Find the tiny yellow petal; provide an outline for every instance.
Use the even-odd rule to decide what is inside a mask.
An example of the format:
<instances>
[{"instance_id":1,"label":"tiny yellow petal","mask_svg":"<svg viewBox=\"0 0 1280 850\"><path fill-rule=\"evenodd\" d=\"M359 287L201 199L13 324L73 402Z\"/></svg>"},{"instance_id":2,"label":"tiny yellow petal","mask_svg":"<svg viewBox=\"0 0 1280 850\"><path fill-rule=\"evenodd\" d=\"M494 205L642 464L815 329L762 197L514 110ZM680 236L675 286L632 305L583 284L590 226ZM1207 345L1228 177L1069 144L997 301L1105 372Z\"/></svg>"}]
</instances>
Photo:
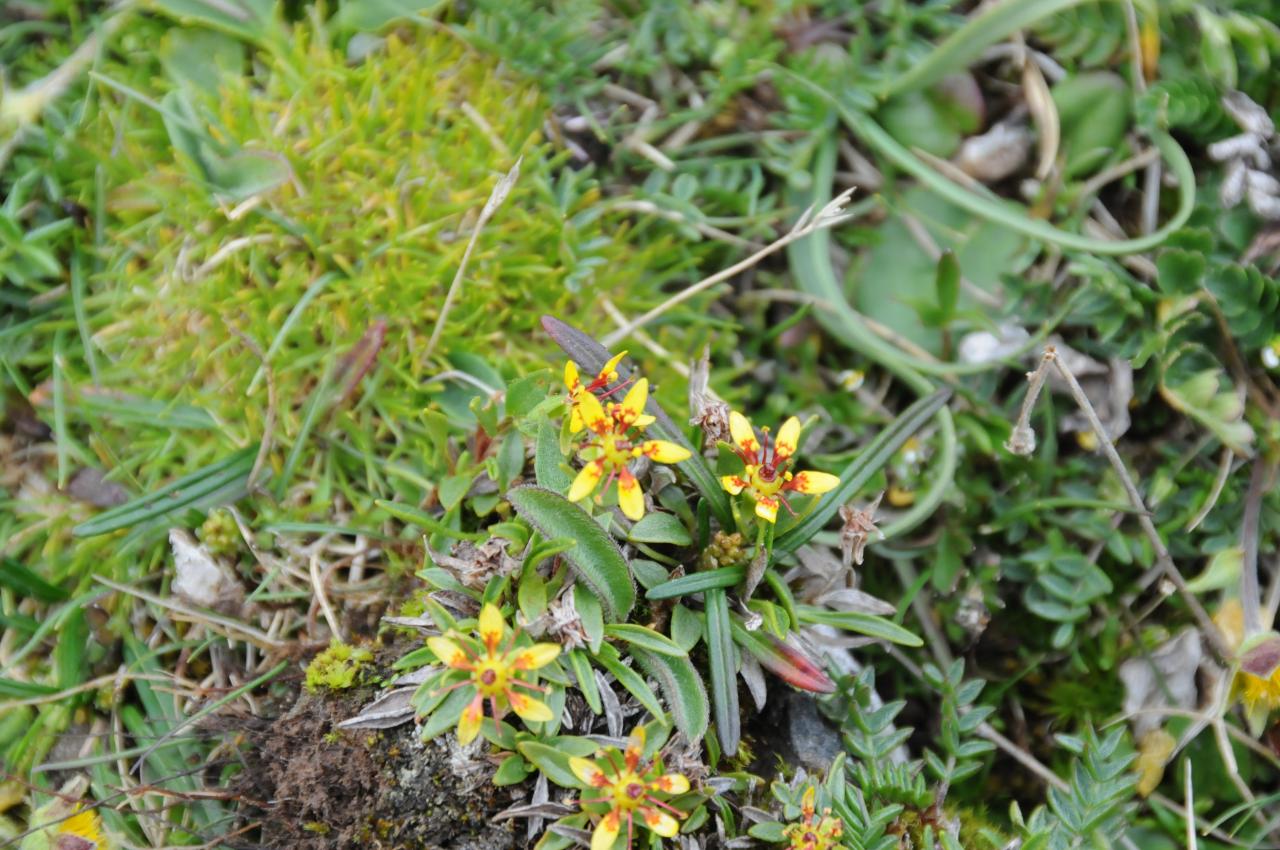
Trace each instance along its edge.
<instances>
[{"instance_id":1,"label":"tiny yellow petal","mask_svg":"<svg viewBox=\"0 0 1280 850\"><path fill-rule=\"evenodd\" d=\"M592 461L587 463L574 479L567 498L572 502L579 501L592 493L602 476L604 465L602 461Z\"/></svg>"},{"instance_id":2,"label":"tiny yellow petal","mask_svg":"<svg viewBox=\"0 0 1280 850\"><path fill-rule=\"evenodd\" d=\"M745 452L754 455L760 447L750 423L742 414L731 410L729 418L730 433L735 444Z\"/></svg>"},{"instance_id":3,"label":"tiny yellow petal","mask_svg":"<svg viewBox=\"0 0 1280 850\"><path fill-rule=\"evenodd\" d=\"M499 608L491 603L486 603L479 614L478 628L479 634L491 655L503 638L506 630L506 624Z\"/></svg>"},{"instance_id":4,"label":"tiny yellow petal","mask_svg":"<svg viewBox=\"0 0 1280 850\"><path fill-rule=\"evenodd\" d=\"M507 698L516 714L524 720L530 722L545 722L551 720L554 716L550 708L544 703L523 694L508 690Z\"/></svg>"},{"instance_id":5,"label":"tiny yellow petal","mask_svg":"<svg viewBox=\"0 0 1280 850\"><path fill-rule=\"evenodd\" d=\"M739 476L733 475L720 477L722 488L732 495L737 495L746 487L747 482Z\"/></svg>"},{"instance_id":6,"label":"tiny yellow petal","mask_svg":"<svg viewBox=\"0 0 1280 850\"><path fill-rule=\"evenodd\" d=\"M639 764L644 750L646 739L646 731L644 725L637 725L630 734L624 754L624 759L628 768L634 771Z\"/></svg>"},{"instance_id":7,"label":"tiny yellow petal","mask_svg":"<svg viewBox=\"0 0 1280 850\"><path fill-rule=\"evenodd\" d=\"M483 717L483 698L478 694L464 709L460 718L457 729L459 744L466 745L471 743L479 733Z\"/></svg>"},{"instance_id":8,"label":"tiny yellow petal","mask_svg":"<svg viewBox=\"0 0 1280 850\"><path fill-rule=\"evenodd\" d=\"M689 780L683 774L675 773L670 773L662 776L655 780L651 785L654 790L658 790L670 794L682 794L690 790L690 785Z\"/></svg>"},{"instance_id":9,"label":"tiny yellow petal","mask_svg":"<svg viewBox=\"0 0 1280 850\"><path fill-rule=\"evenodd\" d=\"M622 359L626 356L627 351L622 351L609 360L602 368L597 375L597 380L603 382L611 382L617 380L617 368Z\"/></svg>"},{"instance_id":10,"label":"tiny yellow petal","mask_svg":"<svg viewBox=\"0 0 1280 850\"><path fill-rule=\"evenodd\" d=\"M639 430L643 430L656 421L656 417L646 414L641 414L632 425Z\"/></svg>"},{"instance_id":11,"label":"tiny yellow petal","mask_svg":"<svg viewBox=\"0 0 1280 850\"><path fill-rule=\"evenodd\" d=\"M672 442L661 440L647 440L639 446L641 454L657 462L664 463L677 463L688 459L692 455L687 449Z\"/></svg>"},{"instance_id":12,"label":"tiny yellow petal","mask_svg":"<svg viewBox=\"0 0 1280 850\"><path fill-rule=\"evenodd\" d=\"M584 390L575 396L575 408L579 412L583 425L598 434L603 434L611 431L611 423L599 401L592 393Z\"/></svg>"},{"instance_id":13,"label":"tiny yellow petal","mask_svg":"<svg viewBox=\"0 0 1280 850\"><path fill-rule=\"evenodd\" d=\"M816 794L814 786L810 785L806 789L802 798L801 806L803 815L807 818L811 818L815 812L815 798Z\"/></svg>"},{"instance_id":14,"label":"tiny yellow petal","mask_svg":"<svg viewBox=\"0 0 1280 850\"><path fill-rule=\"evenodd\" d=\"M580 387L579 372L575 363L571 360L565 362L564 375L564 381L566 386L571 392L575 392Z\"/></svg>"},{"instance_id":15,"label":"tiny yellow petal","mask_svg":"<svg viewBox=\"0 0 1280 850\"><path fill-rule=\"evenodd\" d=\"M797 448L801 429L800 420L793 415L782 425L777 434L775 442L776 457L781 460L785 460L793 455Z\"/></svg>"},{"instance_id":16,"label":"tiny yellow petal","mask_svg":"<svg viewBox=\"0 0 1280 850\"><path fill-rule=\"evenodd\" d=\"M757 516L771 523L776 523L776 519L778 504L778 499L771 497L764 497L757 500L755 510Z\"/></svg>"},{"instance_id":17,"label":"tiny yellow petal","mask_svg":"<svg viewBox=\"0 0 1280 850\"><path fill-rule=\"evenodd\" d=\"M82 810L63 821L57 831L59 835L69 835L82 839L91 845L91 849L97 847L103 843L101 824L97 814L92 810ZM55 841L55 846L59 846Z\"/></svg>"},{"instance_id":18,"label":"tiny yellow petal","mask_svg":"<svg viewBox=\"0 0 1280 850\"><path fill-rule=\"evenodd\" d=\"M648 378L641 378L628 391L621 405L620 412L623 422L628 425L633 425L640 417L647 402L648 390Z\"/></svg>"},{"instance_id":19,"label":"tiny yellow petal","mask_svg":"<svg viewBox=\"0 0 1280 850\"><path fill-rule=\"evenodd\" d=\"M586 785L594 787L602 787L609 784L608 778L600 768L590 760L579 757L570 757L569 762L571 769L576 777Z\"/></svg>"},{"instance_id":20,"label":"tiny yellow petal","mask_svg":"<svg viewBox=\"0 0 1280 850\"><path fill-rule=\"evenodd\" d=\"M620 818L617 811L613 810L606 814L597 826L593 833L591 845L591 850L611 850L618 836L620 829Z\"/></svg>"},{"instance_id":21,"label":"tiny yellow petal","mask_svg":"<svg viewBox=\"0 0 1280 850\"><path fill-rule=\"evenodd\" d=\"M529 648L523 649L513 654L511 662L511 666L518 670L536 670L552 662L561 653L561 646L553 643L538 643Z\"/></svg>"},{"instance_id":22,"label":"tiny yellow petal","mask_svg":"<svg viewBox=\"0 0 1280 850\"><path fill-rule=\"evenodd\" d=\"M674 837L679 831L679 824L671 815L651 807L646 807L643 812L645 824L650 830L659 835L667 838Z\"/></svg>"},{"instance_id":23,"label":"tiny yellow petal","mask_svg":"<svg viewBox=\"0 0 1280 850\"><path fill-rule=\"evenodd\" d=\"M840 479L836 476L825 472L809 471L800 471L783 487L788 490L808 494L822 494L834 489L839 485Z\"/></svg>"},{"instance_id":24,"label":"tiny yellow petal","mask_svg":"<svg viewBox=\"0 0 1280 850\"><path fill-rule=\"evenodd\" d=\"M427 645L436 656L441 664L456 669L470 669L472 665L465 652L458 644L446 638L435 636L427 637Z\"/></svg>"},{"instance_id":25,"label":"tiny yellow petal","mask_svg":"<svg viewBox=\"0 0 1280 850\"><path fill-rule=\"evenodd\" d=\"M619 506L625 516L634 521L642 519L645 512L645 506L643 494L639 484L634 475L624 468L619 472L618 481L618 494Z\"/></svg>"}]
</instances>

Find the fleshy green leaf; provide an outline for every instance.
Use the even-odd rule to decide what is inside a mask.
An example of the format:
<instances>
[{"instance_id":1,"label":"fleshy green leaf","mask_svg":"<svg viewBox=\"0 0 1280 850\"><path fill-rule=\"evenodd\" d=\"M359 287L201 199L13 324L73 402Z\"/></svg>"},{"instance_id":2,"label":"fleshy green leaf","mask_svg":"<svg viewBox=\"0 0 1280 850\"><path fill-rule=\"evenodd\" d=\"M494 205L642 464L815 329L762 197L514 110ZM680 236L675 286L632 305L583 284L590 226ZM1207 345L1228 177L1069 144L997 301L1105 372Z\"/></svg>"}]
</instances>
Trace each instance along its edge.
<instances>
[{"instance_id":1,"label":"fleshy green leaf","mask_svg":"<svg viewBox=\"0 0 1280 850\"><path fill-rule=\"evenodd\" d=\"M602 605L606 618L611 621L624 621L634 605L636 593L634 582L620 550L604 530L583 510L553 491L538 486L523 486L508 492L508 498L518 513L548 539L565 538L575 540L577 545L562 554L580 581L592 590Z\"/></svg>"},{"instance_id":2,"label":"fleshy green leaf","mask_svg":"<svg viewBox=\"0 0 1280 850\"><path fill-rule=\"evenodd\" d=\"M656 718L661 718L664 714L661 704L652 690L640 675L630 667L623 663L620 655L611 644L604 644L595 656L596 660Z\"/></svg>"},{"instance_id":3,"label":"fleshy green leaf","mask_svg":"<svg viewBox=\"0 0 1280 850\"><path fill-rule=\"evenodd\" d=\"M661 512L649 512L633 526L628 536L630 540L638 542L666 544L686 546L692 542L692 538L683 523L675 515Z\"/></svg>"},{"instance_id":4,"label":"fleshy green leaf","mask_svg":"<svg viewBox=\"0 0 1280 850\"><path fill-rule=\"evenodd\" d=\"M731 756L736 755L741 737L737 682L737 659L732 637L726 592L722 589L706 591L707 638L712 700L715 712L717 737L725 754Z\"/></svg>"},{"instance_id":5,"label":"fleshy green leaf","mask_svg":"<svg viewBox=\"0 0 1280 850\"><path fill-rule=\"evenodd\" d=\"M645 593L648 600L660 600L674 598L715 589L723 589L736 586L741 583L745 575L745 566L730 566L691 574L660 584Z\"/></svg>"},{"instance_id":6,"label":"fleshy green leaf","mask_svg":"<svg viewBox=\"0 0 1280 850\"><path fill-rule=\"evenodd\" d=\"M687 652L668 637L654 630L641 625L620 623L604 626L604 632L607 637L626 641L634 647L638 647L662 655L677 657L687 657Z\"/></svg>"},{"instance_id":7,"label":"fleshy green leaf","mask_svg":"<svg viewBox=\"0 0 1280 850\"><path fill-rule=\"evenodd\" d=\"M796 608L800 620L806 623L827 625L879 639L910 647L922 646L922 640L913 633L901 626L883 617L855 612L835 611L801 604Z\"/></svg>"},{"instance_id":8,"label":"fleshy green leaf","mask_svg":"<svg viewBox=\"0 0 1280 850\"><path fill-rule=\"evenodd\" d=\"M690 742L699 742L706 733L709 721L709 707L707 694L701 678L687 657L674 657L661 655L633 647L631 654L636 661L647 673L658 681L669 707L676 726Z\"/></svg>"}]
</instances>

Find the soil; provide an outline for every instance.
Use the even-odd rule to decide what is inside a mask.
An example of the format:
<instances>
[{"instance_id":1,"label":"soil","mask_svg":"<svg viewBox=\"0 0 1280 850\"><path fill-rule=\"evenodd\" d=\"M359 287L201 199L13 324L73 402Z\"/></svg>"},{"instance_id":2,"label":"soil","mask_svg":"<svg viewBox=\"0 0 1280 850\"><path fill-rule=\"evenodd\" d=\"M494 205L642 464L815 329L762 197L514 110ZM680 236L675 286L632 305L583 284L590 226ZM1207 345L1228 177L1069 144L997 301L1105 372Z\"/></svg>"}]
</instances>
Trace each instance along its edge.
<instances>
[{"instance_id":1,"label":"soil","mask_svg":"<svg viewBox=\"0 0 1280 850\"><path fill-rule=\"evenodd\" d=\"M343 695L301 693L295 703L275 720L257 720L244 729L251 743L244 754L245 767L236 790L242 799L261 801L261 834L252 846L298 850L339 850L343 848L402 848L412 850L511 850L523 843L523 830L517 831L518 821L492 822L493 814L528 798L528 787L495 788L490 781L494 766L482 756L462 753L449 733L423 744L412 722L386 731L336 730L337 723L353 715L372 697L372 689L358 689Z\"/></svg>"}]
</instances>

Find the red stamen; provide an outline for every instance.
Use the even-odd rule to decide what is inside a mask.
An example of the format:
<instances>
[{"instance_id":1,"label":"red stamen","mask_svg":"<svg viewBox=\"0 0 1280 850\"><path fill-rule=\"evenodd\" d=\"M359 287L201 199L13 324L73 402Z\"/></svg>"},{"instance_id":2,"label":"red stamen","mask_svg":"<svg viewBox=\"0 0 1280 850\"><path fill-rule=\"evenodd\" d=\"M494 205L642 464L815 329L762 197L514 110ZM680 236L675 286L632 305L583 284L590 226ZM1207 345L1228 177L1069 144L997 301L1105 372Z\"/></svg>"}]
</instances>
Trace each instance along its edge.
<instances>
[{"instance_id":1,"label":"red stamen","mask_svg":"<svg viewBox=\"0 0 1280 850\"><path fill-rule=\"evenodd\" d=\"M786 498L779 491L777 497L793 518L798 515L790 505Z\"/></svg>"},{"instance_id":2,"label":"red stamen","mask_svg":"<svg viewBox=\"0 0 1280 850\"><path fill-rule=\"evenodd\" d=\"M600 399L603 400L616 393L628 387L633 383L633 379L629 378L613 388L602 393L598 393ZM589 388L594 392L607 385L607 382L598 384L594 382Z\"/></svg>"},{"instance_id":3,"label":"red stamen","mask_svg":"<svg viewBox=\"0 0 1280 850\"><path fill-rule=\"evenodd\" d=\"M680 817L686 817L685 813L678 809L659 799L648 794L646 794L645 798L647 802L655 804L663 808Z\"/></svg>"},{"instance_id":4,"label":"red stamen","mask_svg":"<svg viewBox=\"0 0 1280 850\"><path fill-rule=\"evenodd\" d=\"M468 679L463 681L455 683L438 690L433 693L433 696L450 693L460 687L467 685L472 684L472 680Z\"/></svg>"},{"instance_id":5,"label":"red stamen","mask_svg":"<svg viewBox=\"0 0 1280 850\"><path fill-rule=\"evenodd\" d=\"M606 796L604 797L586 799L585 797L579 800L579 804L593 804L607 802L611 800L612 796Z\"/></svg>"},{"instance_id":6,"label":"red stamen","mask_svg":"<svg viewBox=\"0 0 1280 850\"><path fill-rule=\"evenodd\" d=\"M511 681L513 686L521 686L540 693L546 693L548 689L544 686L537 685L520 679L515 679Z\"/></svg>"},{"instance_id":7,"label":"red stamen","mask_svg":"<svg viewBox=\"0 0 1280 850\"><path fill-rule=\"evenodd\" d=\"M634 825L633 824L634 821L632 812L628 810L627 815L628 833L627 843L628 849L632 845Z\"/></svg>"}]
</instances>

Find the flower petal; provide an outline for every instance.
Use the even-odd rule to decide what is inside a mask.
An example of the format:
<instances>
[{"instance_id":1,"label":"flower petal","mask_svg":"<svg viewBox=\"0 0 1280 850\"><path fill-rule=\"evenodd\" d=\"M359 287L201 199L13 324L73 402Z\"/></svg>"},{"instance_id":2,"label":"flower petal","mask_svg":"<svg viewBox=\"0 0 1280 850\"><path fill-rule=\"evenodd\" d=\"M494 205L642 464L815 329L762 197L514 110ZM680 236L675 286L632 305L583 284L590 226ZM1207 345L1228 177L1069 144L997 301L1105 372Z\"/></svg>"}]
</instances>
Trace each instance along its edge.
<instances>
[{"instance_id":1,"label":"flower petal","mask_svg":"<svg viewBox=\"0 0 1280 850\"><path fill-rule=\"evenodd\" d=\"M550 663L561 653L561 646L553 643L537 643L530 647L521 650L511 655L510 665L517 670L536 670Z\"/></svg>"},{"instance_id":2,"label":"flower petal","mask_svg":"<svg viewBox=\"0 0 1280 850\"><path fill-rule=\"evenodd\" d=\"M617 367L628 352L624 350L606 362L596 376L596 383L603 385L617 381L619 377Z\"/></svg>"},{"instance_id":3,"label":"flower petal","mask_svg":"<svg viewBox=\"0 0 1280 850\"><path fill-rule=\"evenodd\" d=\"M781 461L791 457L796 451L801 430L800 420L793 416L786 420L779 430L775 440L775 456Z\"/></svg>"},{"instance_id":4,"label":"flower petal","mask_svg":"<svg viewBox=\"0 0 1280 850\"><path fill-rule=\"evenodd\" d=\"M816 792L814 786L809 785L803 795L801 804L802 816L807 820L812 819L815 813L815 800Z\"/></svg>"},{"instance_id":5,"label":"flower petal","mask_svg":"<svg viewBox=\"0 0 1280 850\"><path fill-rule=\"evenodd\" d=\"M646 414L641 414L632 425L639 430L643 430L656 421L656 417Z\"/></svg>"},{"instance_id":6,"label":"flower petal","mask_svg":"<svg viewBox=\"0 0 1280 850\"><path fill-rule=\"evenodd\" d=\"M464 709L460 717L457 729L459 743L465 746L473 741L479 734L483 717L483 698L478 692L474 699Z\"/></svg>"},{"instance_id":7,"label":"flower petal","mask_svg":"<svg viewBox=\"0 0 1280 850\"><path fill-rule=\"evenodd\" d=\"M630 734L624 753L624 758L627 768L631 771L636 771L642 757L646 740L646 731L644 725L637 725Z\"/></svg>"},{"instance_id":8,"label":"flower petal","mask_svg":"<svg viewBox=\"0 0 1280 850\"><path fill-rule=\"evenodd\" d=\"M579 412L583 425L598 434L608 433L612 428L611 421L606 415L604 409L597 398L591 393L585 390L578 393L575 397L575 409Z\"/></svg>"},{"instance_id":9,"label":"flower petal","mask_svg":"<svg viewBox=\"0 0 1280 850\"><path fill-rule=\"evenodd\" d=\"M685 448L675 443L663 440L646 440L638 447L640 454L660 463L676 463L686 460L691 456L691 452Z\"/></svg>"},{"instance_id":10,"label":"flower petal","mask_svg":"<svg viewBox=\"0 0 1280 850\"><path fill-rule=\"evenodd\" d=\"M641 809L646 826L653 832L665 838L674 837L679 831L679 824L674 817L660 810L650 807L645 807Z\"/></svg>"},{"instance_id":11,"label":"flower petal","mask_svg":"<svg viewBox=\"0 0 1280 850\"><path fill-rule=\"evenodd\" d=\"M762 497L757 500L755 510L756 515L762 519L770 523L776 523L776 518L778 506L778 499L775 497Z\"/></svg>"},{"instance_id":12,"label":"flower petal","mask_svg":"<svg viewBox=\"0 0 1280 850\"><path fill-rule=\"evenodd\" d=\"M611 850L618 836L620 829L620 818L617 810L612 810L603 817L592 834L591 850Z\"/></svg>"},{"instance_id":13,"label":"flower petal","mask_svg":"<svg viewBox=\"0 0 1280 850\"><path fill-rule=\"evenodd\" d=\"M721 484L723 488L732 495L738 495L747 486L747 482L742 478L736 475L721 476Z\"/></svg>"},{"instance_id":14,"label":"flower petal","mask_svg":"<svg viewBox=\"0 0 1280 850\"><path fill-rule=\"evenodd\" d=\"M814 471L802 471L795 474L792 479L784 484L785 490L808 494L822 494L834 489L839 485L840 481L839 477L829 473Z\"/></svg>"},{"instance_id":15,"label":"flower petal","mask_svg":"<svg viewBox=\"0 0 1280 850\"><path fill-rule=\"evenodd\" d=\"M470 670L473 666L466 653L458 644L448 638L432 636L426 639L428 646L442 664L455 669Z\"/></svg>"},{"instance_id":16,"label":"flower petal","mask_svg":"<svg viewBox=\"0 0 1280 850\"><path fill-rule=\"evenodd\" d=\"M754 457L760 449L760 445L749 422L746 417L736 411L731 411L729 417L730 434L734 442L741 451Z\"/></svg>"},{"instance_id":17,"label":"flower petal","mask_svg":"<svg viewBox=\"0 0 1280 850\"><path fill-rule=\"evenodd\" d=\"M570 767L576 777L585 784L592 787L603 787L609 785L609 780L606 774L593 762L587 759L579 757L570 757L569 762Z\"/></svg>"},{"instance_id":18,"label":"flower petal","mask_svg":"<svg viewBox=\"0 0 1280 850\"><path fill-rule=\"evenodd\" d=\"M645 510L644 496L638 481L630 471L624 468L618 474L618 496L619 506L626 517L634 521L639 521L644 516Z\"/></svg>"},{"instance_id":19,"label":"flower petal","mask_svg":"<svg viewBox=\"0 0 1280 850\"><path fill-rule=\"evenodd\" d=\"M619 406L614 409L614 417L626 428L633 426L643 414L644 408L647 402L648 392L648 378L641 378L632 386Z\"/></svg>"},{"instance_id":20,"label":"flower petal","mask_svg":"<svg viewBox=\"0 0 1280 850\"><path fill-rule=\"evenodd\" d=\"M589 462L579 471L572 484L567 498L572 502L579 501L592 493L603 474L604 462L599 460Z\"/></svg>"},{"instance_id":21,"label":"flower petal","mask_svg":"<svg viewBox=\"0 0 1280 850\"><path fill-rule=\"evenodd\" d=\"M569 360L565 362L564 375L564 381L567 388L571 394L575 394L581 387L578 367L574 361Z\"/></svg>"},{"instance_id":22,"label":"flower petal","mask_svg":"<svg viewBox=\"0 0 1280 850\"><path fill-rule=\"evenodd\" d=\"M506 623L499 608L491 603L487 603L480 612L478 624L478 632L490 655L494 653L504 636L506 629Z\"/></svg>"},{"instance_id":23,"label":"flower petal","mask_svg":"<svg viewBox=\"0 0 1280 850\"><path fill-rule=\"evenodd\" d=\"M554 716L551 710L545 703L509 689L506 692L506 696L513 710L519 717L528 722L545 722L551 720Z\"/></svg>"},{"instance_id":24,"label":"flower petal","mask_svg":"<svg viewBox=\"0 0 1280 850\"><path fill-rule=\"evenodd\" d=\"M683 794L690 790L690 784L688 778L679 773L669 773L656 778L650 785L651 789L670 794Z\"/></svg>"}]
</instances>

